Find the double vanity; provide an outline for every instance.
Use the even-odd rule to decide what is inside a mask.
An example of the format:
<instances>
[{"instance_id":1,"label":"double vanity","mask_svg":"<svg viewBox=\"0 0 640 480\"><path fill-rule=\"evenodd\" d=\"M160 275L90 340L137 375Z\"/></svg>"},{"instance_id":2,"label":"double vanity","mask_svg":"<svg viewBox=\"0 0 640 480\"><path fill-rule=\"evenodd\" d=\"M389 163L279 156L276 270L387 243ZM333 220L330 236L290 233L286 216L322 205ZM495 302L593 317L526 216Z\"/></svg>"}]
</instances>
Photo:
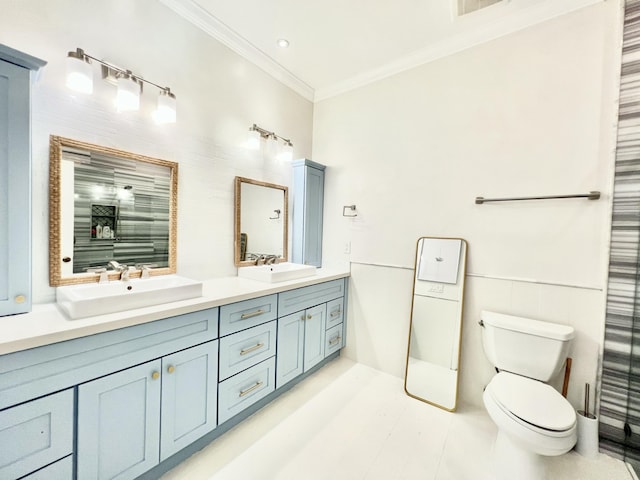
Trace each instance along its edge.
<instances>
[{"instance_id":1,"label":"double vanity","mask_svg":"<svg viewBox=\"0 0 640 480\"><path fill-rule=\"evenodd\" d=\"M335 357L344 344L345 314L349 272L320 269L314 275L292 280L267 279L257 281L239 276L201 282L202 296L71 320L67 308L76 308L75 316L82 317L81 302L95 300L96 292L75 297L59 295L59 304L36 305L31 313L4 319L0 354L0 479L157 478ZM70 290L117 288L126 283L139 287L152 279L73 286ZM255 269L280 273L266 264Z\"/></svg>"},{"instance_id":2,"label":"double vanity","mask_svg":"<svg viewBox=\"0 0 640 480\"><path fill-rule=\"evenodd\" d=\"M49 284L56 289L56 303L35 305L17 316L3 316L0 354L0 479L61 480L157 478L335 357L344 344L348 271L288 263L288 187L240 177L235 178L235 263L239 276L197 282L177 275L177 163L66 138L50 136L50 199ZM315 235L302 234L290 241L294 245L302 241L312 250L321 248L321 189L314 189L316 206L302 217ZM15 296L22 303L30 294ZM30 274L28 261L23 269Z\"/></svg>"}]
</instances>

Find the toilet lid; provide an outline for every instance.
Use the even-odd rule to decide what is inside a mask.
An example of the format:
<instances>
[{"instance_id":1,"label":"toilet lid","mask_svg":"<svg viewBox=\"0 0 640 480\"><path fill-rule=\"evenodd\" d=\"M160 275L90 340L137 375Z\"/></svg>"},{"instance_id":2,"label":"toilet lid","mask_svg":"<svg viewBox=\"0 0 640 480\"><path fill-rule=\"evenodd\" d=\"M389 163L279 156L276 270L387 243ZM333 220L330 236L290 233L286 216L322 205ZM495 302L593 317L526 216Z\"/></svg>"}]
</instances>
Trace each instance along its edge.
<instances>
[{"instance_id":1,"label":"toilet lid","mask_svg":"<svg viewBox=\"0 0 640 480\"><path fill-rule=\"evenodd\" d=\"M531 379L506 372L499 372L491 381L487 388L494 400L504 408L524 421L547 430L562 431L570 429L576 421L575 412L573 408L565 398L551 386L536 380Z\"/></svg>"}]
</instances>

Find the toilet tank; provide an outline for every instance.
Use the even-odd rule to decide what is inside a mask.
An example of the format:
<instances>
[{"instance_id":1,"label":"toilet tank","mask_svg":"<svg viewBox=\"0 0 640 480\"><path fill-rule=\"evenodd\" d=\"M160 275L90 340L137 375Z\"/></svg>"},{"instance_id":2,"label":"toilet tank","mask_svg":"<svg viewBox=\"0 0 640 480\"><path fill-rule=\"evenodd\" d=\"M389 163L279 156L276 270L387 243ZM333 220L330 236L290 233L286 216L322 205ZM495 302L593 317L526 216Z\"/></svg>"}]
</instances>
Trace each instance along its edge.
<instances>
[{"instance_id":1,"label":"toilet tank","mask_svg":"<svg viewBox=\"0 0 640 480\"><path fill-rule=\"evenodd\" d=\"M558 374L562 369L568 355L570 343L575 334L573 327L553 323L486 311L481 311L482 338L485 354L493 365L502 371L506 371L547 382Z\"/></svg>"}]
</instances>

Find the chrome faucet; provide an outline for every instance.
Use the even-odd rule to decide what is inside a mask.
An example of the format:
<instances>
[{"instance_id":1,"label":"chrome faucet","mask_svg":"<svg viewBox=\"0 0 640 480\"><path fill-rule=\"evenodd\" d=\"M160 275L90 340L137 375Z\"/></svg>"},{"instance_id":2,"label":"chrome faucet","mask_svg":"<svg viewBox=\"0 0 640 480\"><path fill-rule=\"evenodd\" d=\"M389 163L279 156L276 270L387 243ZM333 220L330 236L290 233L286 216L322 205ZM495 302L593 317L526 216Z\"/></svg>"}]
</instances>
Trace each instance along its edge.
<instances>
[{"instance_id":1,"label":"chrome faucet","mask_svg":"<svg viewBox=\"0 0 640 480\"><path fill-rule=\"evenodd\" d=\"M265 257L265 259L264 263L267 265L271 265L277 262L278 256L276 255L269 255Z\"/></svg>"},{"instance_id":2,"label":"chrome faucet","mask_svg":"<svg viewBox=\"0 0 640 480\"><path fill-rule=\"evenodd\" d=\"M109 266L114 270L120 273L120 280L123 281L128 281L129 279L129 268L125 265L118 262L114 260L112 260L108 262L108 266Z\"/></svg>"},{"instance_id":3,"label":"chrome faucet","mask_svg":"<svg viewBox=\"0 0 640 480\"><path fill-rule=\"evenodd\" d=\"M262 265L265 263L266 257L263 255L258 255L254 263L256 266L261 265Z\"/></svg>"}]
</instances>

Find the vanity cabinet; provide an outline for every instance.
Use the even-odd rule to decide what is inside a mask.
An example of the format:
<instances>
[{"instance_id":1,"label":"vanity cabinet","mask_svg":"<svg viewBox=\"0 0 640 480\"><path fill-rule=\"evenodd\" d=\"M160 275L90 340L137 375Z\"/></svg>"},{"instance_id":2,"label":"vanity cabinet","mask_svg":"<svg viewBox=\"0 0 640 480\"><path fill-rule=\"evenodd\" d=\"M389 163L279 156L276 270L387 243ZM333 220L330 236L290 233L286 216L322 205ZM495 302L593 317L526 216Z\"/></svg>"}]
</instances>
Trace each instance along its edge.
<instances>
[{"instance_id":1,"label":"vanity cabinet","mask_svg":"<svg viewBox=\"0 0 640 480\"><path fill-rule=\"evenodd\" d=\"M320 362L324 357L326 313L326 305L324 304L279 319L278 334L277 383L278 388Z\"/></svg>"},{"instance_id":2,"label":"vanity cabinet","mask_svg":"<svg viewBox=\"0 0 640 480\"><path fill-rule=\"evenodd\" d=\"M341 279L280 293L279 301L277 374L276 383L278 388L314 367L328 355L326 351L328 314L332 318L341 318L344 303L345 281ZM332 344L332 353L340 349L334 347L335 340Z\"/></svg>"},{"instance_id":3,"label":"vanity cabinet","mask_svg":"<svg viewBox=\"0 0 640 480\"><path fill-rule=\"evenodd\" d=\"M346 280L342 278L251 299L0 356L0 478L10 480L156 479L169 469L221 435L337 355L341 347Z\"/></svg>"},{"instance_id":4,"label":"vanity cabinet","mask_svg":"<svg viewBox=\"0 0 640 480\"><path fill-rule=\"evenodd\" d=\"M200 345L78 386L78 477L90 479L132 479L145 472L216 427L217 340Z\"/></svg>"},{"instance_id":5,"label":"vanity cabinet","mask_svg":"<svg viewBox=\"0 0 640 480\"><path fill-rule=\"evenodd\" d=\"M322 262L323 211L325 166L307 159L293 161L292 243L292 262L320 267Z\"/></svg>"},{"instance_id":6,"label":"vanity cabinet","mask_svg":"<svg viewBox=\"0 0 640 480\"><path fill-rule=\"evenodd\" d=\"M0 315L8 315L29 312L31 308L31 145L30 97L31 71L40 69L46 62L0 44L0 125L0 204Z\"/></svg>"}]
</instances>

